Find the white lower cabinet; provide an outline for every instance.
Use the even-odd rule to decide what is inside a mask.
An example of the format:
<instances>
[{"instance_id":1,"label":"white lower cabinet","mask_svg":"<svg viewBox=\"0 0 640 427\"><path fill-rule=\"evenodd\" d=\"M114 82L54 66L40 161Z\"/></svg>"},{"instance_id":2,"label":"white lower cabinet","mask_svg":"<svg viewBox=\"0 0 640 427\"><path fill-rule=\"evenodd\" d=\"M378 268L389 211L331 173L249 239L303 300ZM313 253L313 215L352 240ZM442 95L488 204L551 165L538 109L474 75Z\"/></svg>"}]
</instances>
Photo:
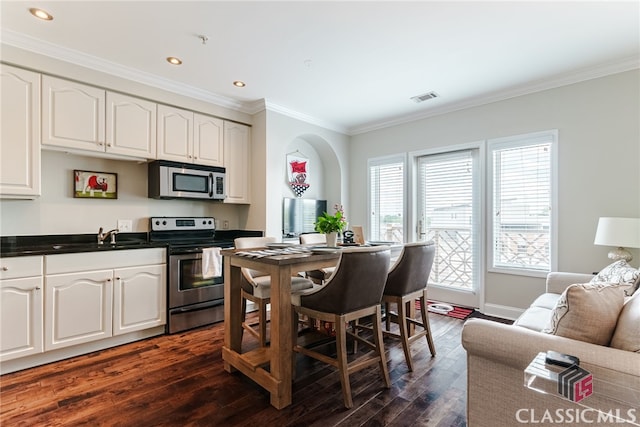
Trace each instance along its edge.
<instances>
[{"instance_id":1,"label":"white lower cabinet","mask_svg":"<svg viewBox=\"0 0 640 427\"><path fill-rule=\"evenodd\" d=\"M111 269L96 271L46 276L45 345L45 351L56 349L106 338L112 336L112 313L113 273Z\"/></svg>"},{"instance_id":2,"label":"white lower cabinet","mask_svg":"<svg viewBox=\"0 0 640 427\"><path fill-rule=\"evenodd\" d=\"M114 290L113 336L166 324L166 265L151 265L151 266L124 268L115 270Z\"/></svg>"},{"instance_id":3,"label":"white lower cabinet","mask_svg":"<svg viewBox=\"0 0 640 427\"><path fill-rule=\"evenodd\" d=\"M5 280L0 280L0 361L5 361L43 352L42 323L43 319L42 276Z\"/></svg>"},{"instance_id":4,"label":"white lower cabinet","mask_svg":"<svg viewBox=\"0 0 640 427\"><path fill-rule=\"evenodd\" d=\"M48 351L99 340L164 325L166 321L166 271L165 248L53 255L45 257L45 341L44 350Z\"/></svg>"}]
</instances>

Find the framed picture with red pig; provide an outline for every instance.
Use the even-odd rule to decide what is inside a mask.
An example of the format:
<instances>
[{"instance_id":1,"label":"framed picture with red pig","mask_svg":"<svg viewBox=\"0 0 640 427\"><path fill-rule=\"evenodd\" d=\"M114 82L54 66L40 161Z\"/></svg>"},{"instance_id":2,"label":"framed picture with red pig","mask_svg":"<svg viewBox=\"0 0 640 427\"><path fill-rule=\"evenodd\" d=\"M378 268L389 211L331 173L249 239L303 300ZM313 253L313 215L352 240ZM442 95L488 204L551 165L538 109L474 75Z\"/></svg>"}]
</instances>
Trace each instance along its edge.
<instances>
[{"instance_id":1,"label":"framed picture with red pig","mask_svg":"<svg viewBox=\"0 0 640 427\"><path fill-rule=\"evenodd\" d=\"M117 173L98 172L78 170L74 170L74 190L73 194L75 198L106 199L117 199Z\"/></svg>"}]
</instances>

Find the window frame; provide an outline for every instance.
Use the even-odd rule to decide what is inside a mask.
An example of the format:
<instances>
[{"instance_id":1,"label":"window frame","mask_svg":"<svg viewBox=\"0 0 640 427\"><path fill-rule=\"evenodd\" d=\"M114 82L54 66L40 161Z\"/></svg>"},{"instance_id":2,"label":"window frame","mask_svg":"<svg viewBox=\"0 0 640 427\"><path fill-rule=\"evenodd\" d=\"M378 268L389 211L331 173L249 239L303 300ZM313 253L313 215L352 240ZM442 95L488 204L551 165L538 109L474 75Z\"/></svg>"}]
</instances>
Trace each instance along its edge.
<instances>
[{"instance_id":1,"label":"window frame","mask_svg":"<svg viewBox=\"0 0 640 427\"><path fill-rule=\"evenodd\" d=\"M408 231L407 227L408 223L408 178L407 157L407 153L389 155L371 158L367 159L367 217L365 235L365 240L378 240L377 238L373 239L372 234L373 229L371 213L373 209L372 205L371 188L372 182L371 171L371 167L386 165L397 163L401 163L403 171L402 175L403 185L402 203L403 215L402 221L403 233L403 241L399 243L406 243L408 240Z\"/></svg>"},{"instance_id":2,"label":"window frame","mask_svg":"<svg viewBox=\"0 0 640 427\"><path fill-rule=\"evenodd\" d=\"M487 237L486 255L487 265L487 272L545 278L550 271L557 271L558 217L558 196L557 173L558 151L558 129L548 130L487 140L486 160L487 168L487 213L486 217ZM539 144L544 142L550 142L550 202L551 208L549 237L550 241L549 250L549 270L544 270L498 266L494 265L494 225L495 220L494 203L494 151L510 148L524 147Z\"/></svg>"}]
</instances>

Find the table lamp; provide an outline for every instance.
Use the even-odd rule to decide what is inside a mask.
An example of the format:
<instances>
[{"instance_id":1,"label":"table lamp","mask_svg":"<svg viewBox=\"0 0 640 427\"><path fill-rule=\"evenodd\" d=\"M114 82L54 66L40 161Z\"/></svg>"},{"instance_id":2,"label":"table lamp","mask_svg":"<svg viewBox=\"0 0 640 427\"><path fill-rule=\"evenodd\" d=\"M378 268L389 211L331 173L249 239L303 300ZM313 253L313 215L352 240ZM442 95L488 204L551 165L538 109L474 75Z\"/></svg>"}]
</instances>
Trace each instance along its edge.
<instances>
[{"instance_id":1,"label":"table lamp","mask_svg":"<svg viewBox=\"0 0 640 427\"><path fill-rule=\"evenodd\" d=\"M634 248L640 248L640 218L599 217L594 243L596 245L611 246L618 247L608 252L608 257L615 261L622 259L628 262L632 260L632 254L623 247Z\"/></svg>"}]
</instances>

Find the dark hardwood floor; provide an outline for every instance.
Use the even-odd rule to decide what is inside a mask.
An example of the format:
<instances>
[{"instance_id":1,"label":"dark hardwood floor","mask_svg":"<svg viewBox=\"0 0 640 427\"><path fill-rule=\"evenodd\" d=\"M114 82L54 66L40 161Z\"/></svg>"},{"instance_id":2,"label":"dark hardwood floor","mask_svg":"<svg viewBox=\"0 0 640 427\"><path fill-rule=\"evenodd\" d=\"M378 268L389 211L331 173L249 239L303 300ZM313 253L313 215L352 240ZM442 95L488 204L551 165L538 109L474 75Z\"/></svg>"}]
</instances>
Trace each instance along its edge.
<instances>
[{"instance_id":1,"label":"dark hardwood floor","mask_svg":"<svg viewBox=\"0 0 640 427\"><path fill-rule=\"evenodd\" d=\"M0 377L0 426L70 426L74 425L143 426L444 426L465 426L466 353L459 342L463 321L437 314L430 314L431 327L435 340L437 356L432 358L424 339L412 345L415 368L413 373L407 371L400 342L390 338L384 338L392 387L386 390L376 368L365 369L350 376L355 407L349 410L343 407L339 377L334 368L299 355L298 359L293 404L279 412L270 405L268 393L239 373L229 374L223 370L221 356L224 330L222 323L179 334L160 336ZM245 345L251 346L253 339L245 333Z\"/></svg>"}]
</instances>

